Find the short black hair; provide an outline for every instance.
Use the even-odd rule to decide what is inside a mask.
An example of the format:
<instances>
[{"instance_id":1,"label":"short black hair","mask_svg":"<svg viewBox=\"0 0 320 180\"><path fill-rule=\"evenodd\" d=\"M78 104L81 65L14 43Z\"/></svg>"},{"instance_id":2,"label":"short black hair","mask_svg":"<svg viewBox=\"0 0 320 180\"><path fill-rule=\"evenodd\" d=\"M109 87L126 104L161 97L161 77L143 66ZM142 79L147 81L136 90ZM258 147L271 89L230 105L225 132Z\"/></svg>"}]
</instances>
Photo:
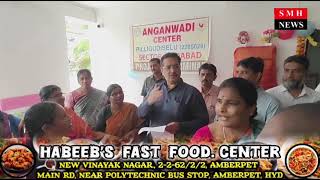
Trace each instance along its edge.
<instances>
[{"instance_id":1,"label":"short black hair","mask_svg":"<svg viewBox=\"0 0 320 180\"><path fill-rule=\"evenodd\" d=\"M91 73L89 69L82 69L78 71L77 76L78 80L80 77L80 75L85 74L89 75L89 77L91 77L92 79L92 77Z\"/></svg>"},{"instance_id":2,"label":"short black hair","mask_svg":"<svg viewBox=\"0 0 320 180\"><path fill-rule=\"evenodd\" d=\"M263 73L264 67L264 62L262 58L258 57L249 57L239 61L237 65L237 67L241 66L245 68L249 69L254 72L257 73Z\"/></svg>"},{"instance_id":3,"label":"short black hair","mask_svg":"<svg viewBox=\"0 0 320 180\"><path fill-rule=\"evenodd\" d=\"M245 102L248 106L253 106L257 104L257 100L258 96L256 88L254 84L247 80L242 78L233 77L223 81L220 86L219 88L220 90L224 88L231 88L236 90L240 96ZM255 113L251 118L255 117L257 113L257 110Z\"/></svg>"},{"instance_id":4,"label":"short black hair","mask_svg":"<svg viewBox=\"0 0 320 180\"><path fill-rule=\"evenodd\" d=\"M216 66L210 63L205 63L201 65L199 69L199 73L200 75L200 71L203 69L212 71L214 74L215 76L217 72Z\"/></svg>"},{"instance_id":5,"label":"short black hair","mask_svg":"<svg viewBox=\"0 0 320 180\"><path fill-rule=\"evenodd\" d=\"M30 107L26 112L24 117L24 121L27 133L28 133L30 137L34 137L36 135L42 134L43 132L42 127L46 124L52 124L57 114L57 109L59 105L55 103L51 102L41 102Z\"/></svg>"},{"instance_id":6,"label":"short black hair","mask_svg":"<svg viewBox=\"0 0 320 180\"><path fill-rule=\"evenodd\" d=\"M171 52L164 54L161 58L161 66L163 63L164 59L169 58L176 58L178 60L179 66L181 63L181 58L178 54L173 52Z\"/></svg>"},{"instance_id":7,"label":"short black hair","mask_svg":"<svg viewBox=\"0 0 320 180\"><path fill-rule=\"evenodd\" d=\"M61 88L56 85L47 85L49 86L45 86L41 88L39 94L41 101L47 101L53 93L57 91L57 90L61 90Z\"/></svg>"},{"instance_id":8,"label":"short black hair","mask_svg":"<svg viewBox=\"0 0 320 180\"><path fill-rule=\"evenodd\" d=\"M149 60L149 63L153 62L157 62L156 63L160 64L160 59L158 58L153 58Z\"/></svg>"},{"instance_id":9,"label":"short black hair","mask_svg":"<svg viewBox=\"0 0 320 180\"><path fill-rule=\"evenodd\" d=\"M303 65L306 71L308 70L309 66L310 65L309 60L306 56L298 55L292 55L294 56L290 56L284 61L284 65L291 62L295 62L299 64Z\"/></svg>"}]
</instances>

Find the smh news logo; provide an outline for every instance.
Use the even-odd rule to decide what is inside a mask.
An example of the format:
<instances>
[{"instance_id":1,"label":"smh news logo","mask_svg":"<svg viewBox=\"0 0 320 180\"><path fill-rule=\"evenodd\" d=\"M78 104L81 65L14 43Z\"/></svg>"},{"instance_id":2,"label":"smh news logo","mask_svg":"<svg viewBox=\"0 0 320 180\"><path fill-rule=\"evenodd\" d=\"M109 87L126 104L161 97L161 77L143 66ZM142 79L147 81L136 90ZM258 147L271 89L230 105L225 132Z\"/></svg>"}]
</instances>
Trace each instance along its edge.
<instances>
[{"instance_id":1,"label":"smh news logo","mask_svg":"<svg viewBox=\"0 0 320 180\"><path fill-rule=\"evenodd\" d=\"M306 8L274 8L274 18L275 20L274 25L274 29L279 30L305 30L307 29L308 9Z\"/></svg>"}]
</instances>

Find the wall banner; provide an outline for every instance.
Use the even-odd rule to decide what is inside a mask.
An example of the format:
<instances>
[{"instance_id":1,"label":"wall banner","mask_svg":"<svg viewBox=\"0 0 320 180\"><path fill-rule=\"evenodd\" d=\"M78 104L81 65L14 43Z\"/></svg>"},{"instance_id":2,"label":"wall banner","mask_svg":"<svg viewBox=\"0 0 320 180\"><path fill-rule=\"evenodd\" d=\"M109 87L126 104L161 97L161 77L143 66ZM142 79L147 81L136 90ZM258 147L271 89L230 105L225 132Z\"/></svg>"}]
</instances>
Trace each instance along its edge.
<instances>
[{"instance_id":1,"label":"wall banner","mask_svg":"<svg viewBox=\"0 0 320 180\"><path fill-rule=\"evenodd\" d=\"M202 18L197 18L185 20L143 25L132 26L133 62L133 69L136 71L149 71L149 60L156 57L159 58L167 52L175 52L179 54L182 60L181 63L181 67L182 71L197 71L200 65L208 61L210 49L210 24L209 17Z\"/></svg>"}]
</instances>

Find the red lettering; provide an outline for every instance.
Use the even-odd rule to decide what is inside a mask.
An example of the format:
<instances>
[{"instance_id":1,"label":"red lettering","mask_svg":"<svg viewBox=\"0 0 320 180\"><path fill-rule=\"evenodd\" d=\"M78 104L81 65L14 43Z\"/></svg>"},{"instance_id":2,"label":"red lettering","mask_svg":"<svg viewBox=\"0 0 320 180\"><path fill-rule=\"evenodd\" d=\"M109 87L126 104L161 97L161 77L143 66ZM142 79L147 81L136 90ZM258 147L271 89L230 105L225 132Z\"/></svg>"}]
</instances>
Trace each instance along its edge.
<instances>
[{"instance_id":1,"label":"red lettering","mask_svg":"<svg viewBox=\"0 0 320 180\"><path fill-rule=\"evenodd\" d=\"M189 60L191 59L193 60L198 59L202 57L202 53L200 52L184 52L179 54L181 58L181 59L185 60Z\"/></svg>"},{"instance_id":2,"label":"red lettering","mask_svg":"<svg viewBox=\"0 0 320 180\"><path fill-rule=\"evenodd\" d=\"M139 56L139 60L141 61L145 60L145 55L141 54Z\"/></svg>"},{"instance_id":3,"label":"red lettering","mask_svg":"<svg viewBox=\"0 0 320 180\"><path fill-rule=\"evenodd\" d=\"M153 42L155 43L159 43L172 42L176 42L181 41L181 35L171 35L167 36L158 36L153 38Z\"/></svg>"},{"instance_id":4,"label":"red lettering","mask_svg":"<svg viewBox=\"0 0 320 180\"><path fill-rule=\"evenodd\" d=\"M188 59L190 59L190 53L188 52L186 52L185 58Z\"/></svg>"},{"instance_id":5,"label":"red lettering","mask_svg":"<svg viewBox=\"0 0 320 180\"><path fill-rule=\"evenodd\" d=\"M153 28L151 27L152 28L148 28L148 35L153 35Z\"/></svg>"},{"instance_id":6,"label":"red lettering","mask_svg":"<svg viewBox=\"0 0 320 180\"><path fill-rule=\"evenodd\" d=\"M147 31L145 27L143 31L143 36L147 35Z\"/></svg>"},{"instance_id":7,"label":"red lettering","mask_svg":"<svg viewBox=\"0 0 320 180\"><path fill-rule=\"evenodd\" d=\"M181 35L177 35L177 41L181 41Z\"/></svg>"},{"instance_id":8,"label":"red lettering","mask_svg":"<svg viewBox=\"0 0 320 180\"><path fill-rule=\"evenodd\" d=\"M177 33L179 28L179 25L177 24L175 25L170 26L172 27L172 33Z\"/></svg>"},{"instance_id":9,"label":"red lettering","mask_svg":"<svg viewBox=\"0 0 320 180\"><path fill-rule=\"evenodd\" d=\"M143 36L152 35L170 34L171 33L185 32L194 31L195 29L195 23L193 22L194 23L176 24L167 25L159 27L154 27L144 28L143 32Z\"/></svg>"},{"instance_id":10,"label":"red lettering","mask_svg":"<svg viewBox=\"0 0 320 180\"><path fill-rule=\"evenodd\" d=\"M188 32L189 31L191 31L192 27L192 25L190 23L186 23L186 28L184 29Z\"/></svg>"},{"instance_id":11,"label":"red lettering","mask_svg":"<svg viewBox=\"0 0 320 180\"><path fill-rule=\"evenodd\" d=\"M202 53L200 52L196 52L197 56L196 54L196 58L198 58L198 59L202 57Z\"/></svg>"},{"instance_id":12,"label":"red lettering","mask_svg":"<svg viewBox=\"0 0 320 180\"><path fill-rule=\"evenodd\" d=\"M182 60L186 59L184 53L180 53L180 56Z\"/></svg>"},{"instance_id":13,"label":"red lettering","mask_svg":"<svg viewBox=\"0 0 320 180\"><path fill-rule=\"evenodd\" d=\"M164 27L161 27L160 29L160 33L158 34L164 34Z\"/></svg>"},{"instance_id":14,"label":"red lettering","mask_svg":"<svg viewBox=\"0 0 320 180\"><path fill-rule=\"evenodd\" d=\"M154 29L154 35L158 35L159 33L159 29L160 28L156 27Z\"/></svg>"},{"instance_id":15,"label":"red lettering","mask_svg":"<svg viewBox=\"0 0 320 180\"><path fill-rule=\"evenodd\" d=\"M171 26L167 26L166 25L165 30L166 35L167 33L171 33Z\"/></svg>"},{"instance_id":16,"label":"red lettering","mask_svg":"<svg viewBox=\"0 0 320 180\"><path fill-rule=\"evenodd\" d=\"M185 32L184 27L182 23L180 26L179 32L184 32L184 30Z\"/></svg>"},{"instance_id":17,"label":"red lettering","mask_svg":"<svg viewBox=\"0 0 320 180\"><path fill-rule=\"evenodd\" d=\"M274 8L274 18L277 19L307 19L308 17L308 9L306 8Z\"/></svg>"}]
</instances>

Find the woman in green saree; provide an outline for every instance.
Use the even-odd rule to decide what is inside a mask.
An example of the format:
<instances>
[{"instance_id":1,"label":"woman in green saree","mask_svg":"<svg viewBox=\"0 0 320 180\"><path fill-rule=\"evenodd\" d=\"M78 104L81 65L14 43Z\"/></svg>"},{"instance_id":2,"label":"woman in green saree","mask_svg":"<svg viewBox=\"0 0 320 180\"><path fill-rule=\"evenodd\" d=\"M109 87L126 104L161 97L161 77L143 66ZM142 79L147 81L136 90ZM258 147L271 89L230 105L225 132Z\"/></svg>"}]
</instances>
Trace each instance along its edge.
<instances>
[{"instance_id":1,"label":"woman in green saree","mask_svg":"<svg viewBox=\"0 0 320 180\"><path fill-rule=\"evenodd\" d=\"M79 71L77 75L78 81L81 87L75 90L68 94L66 98L65 105L66 107L71 109L74 111L83 119L94 129L96 125L96 117L99 110L103 107L105 100L105 95L104 91L94 88L91 86L92 82L92 78L91 73L88 69L83 69Z\"/></svg>"}]
</instances>

